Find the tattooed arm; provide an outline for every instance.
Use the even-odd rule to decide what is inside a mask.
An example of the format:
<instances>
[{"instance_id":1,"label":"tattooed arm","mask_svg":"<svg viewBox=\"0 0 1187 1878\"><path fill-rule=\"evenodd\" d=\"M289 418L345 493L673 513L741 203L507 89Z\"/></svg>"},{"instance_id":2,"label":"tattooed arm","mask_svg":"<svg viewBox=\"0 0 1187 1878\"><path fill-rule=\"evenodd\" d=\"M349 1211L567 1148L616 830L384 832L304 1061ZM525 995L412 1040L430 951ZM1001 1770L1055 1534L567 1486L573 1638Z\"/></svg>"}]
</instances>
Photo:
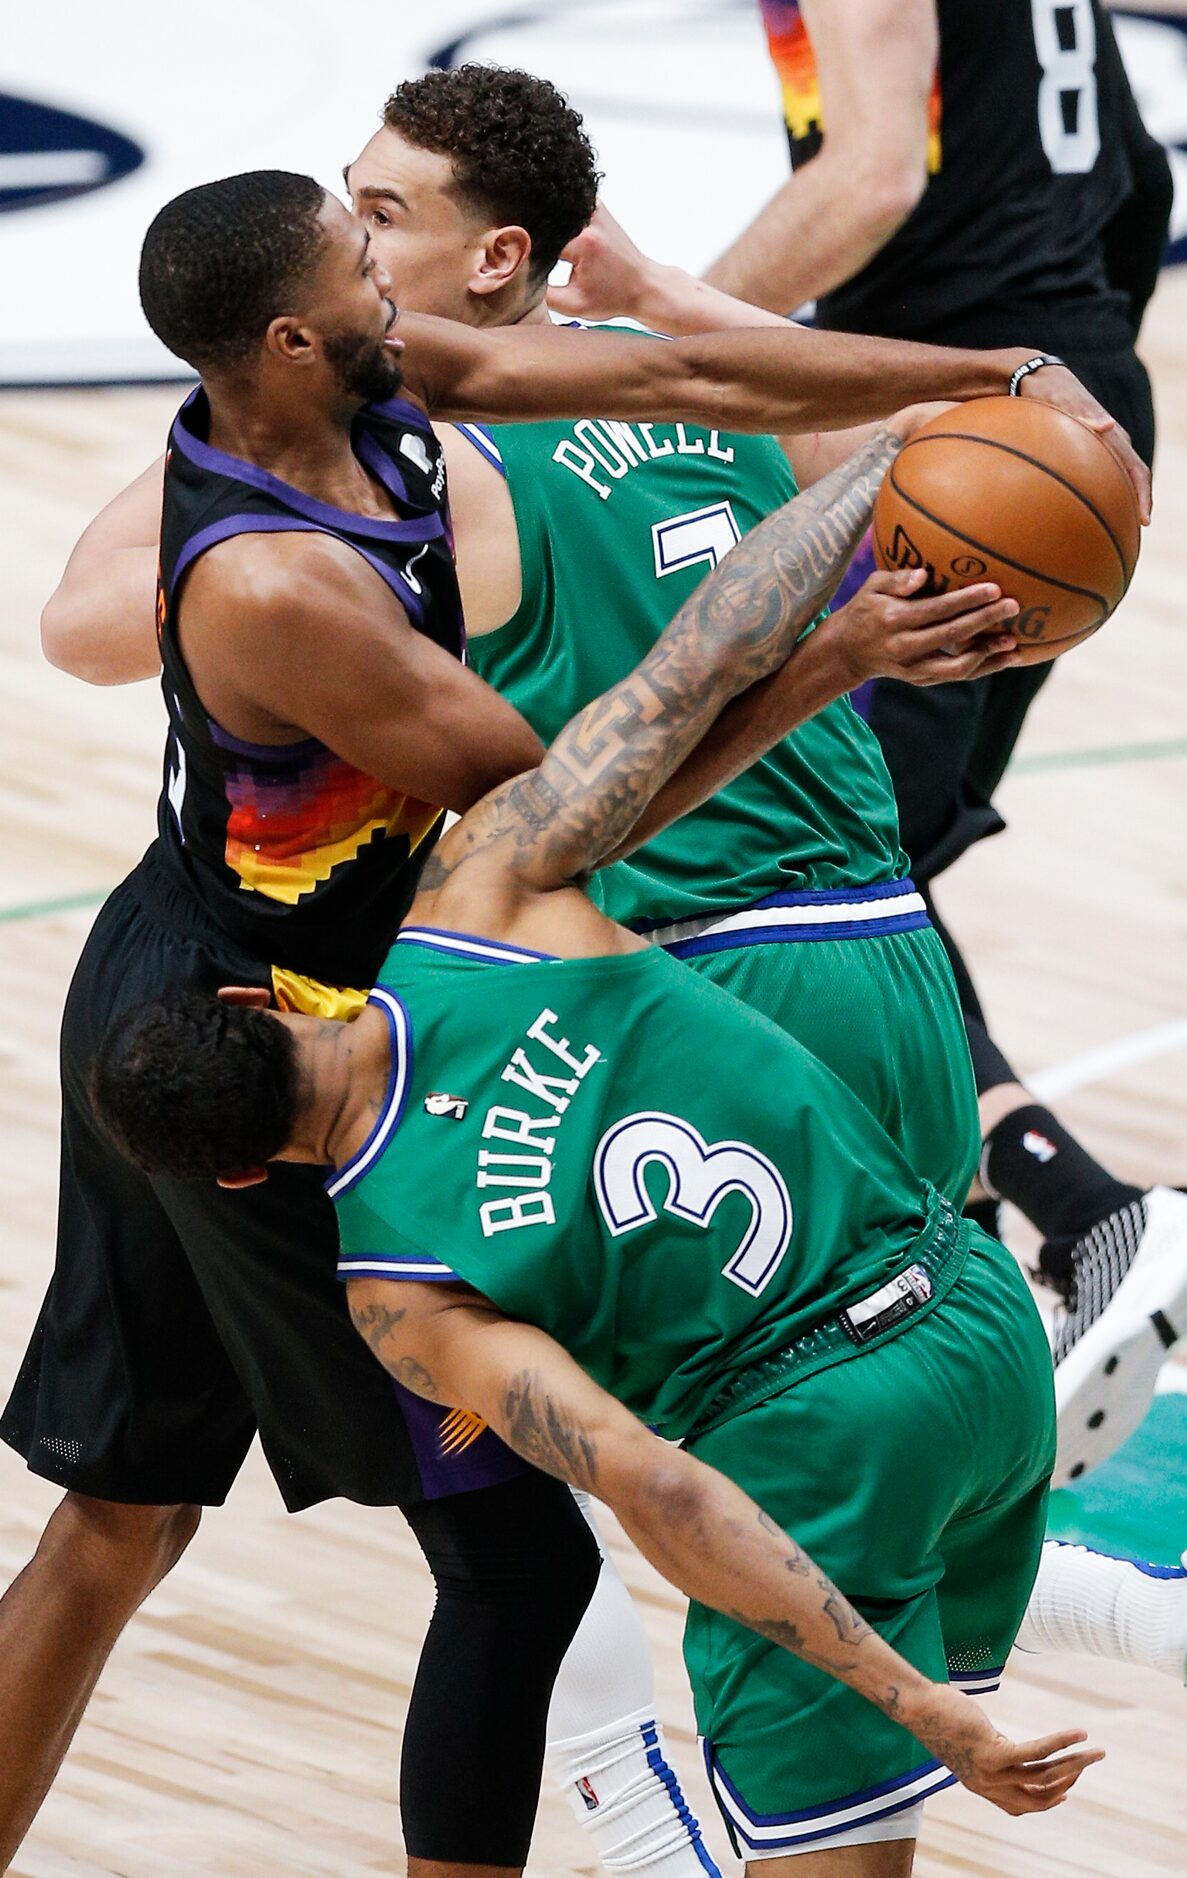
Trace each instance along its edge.
<instances>
[{"instance_id":1,"label":"tattooed arm","mask_svg":"<svg viewBox=\"0 0 1187 1878\"><path fill-rule=\"evenodd\" d=\"M609 1504L635 1545L684 1594L720 1610L849 1685L905 1727L972 1788L1013 1814L1054 1806L1095 1753L1049 1758L1084 1738L1069 1732L1018 1747L1001 1737L970 1697L921 1676L868 1625L813 1560L728 1478L654 1436L586 1374L550 1336L533 1326L508 1319L477 1294L442 1285L360 1279L347 1286L351 1317L378 1359L409 1389L436 1402L474 1409L522 1458Z\"/></svg>"},{"instance_id":2,"label":"tattooed arm","mask_svg":"<svg viewBox=\"0 0 1187 1878\"><path fill-rule=\"evenodd\" d=\"M446 837L421 882L431 892L463 860L482 852L521 888L540 893L564 885L602 863L626 836L657 792L697 747L729 701L778 673L771 692L740 701L741 719L731 719L657 811L658 825L710 793L754 758L755 735L769 743L873 671L898 668L855 662L855 635L839 625L796 642L833 592L869 520L885 472L922 415L918 407L879 429L841 466L748 533L683 606L635 671L571 719L536 769L497 790ZM912 642L944 677L964 677L987 658L983 635L1000 631L1014 604L1000 600L997 587L984 586L910 603ZM875 576L886 590L879 601L913 591L918 575ZM859 639L868 659L886 623L859 616ZM972 635L979 646L960 660L943 656ZM1003 641L991 642L1000 659Z\"/></svg>"}]
</instances>

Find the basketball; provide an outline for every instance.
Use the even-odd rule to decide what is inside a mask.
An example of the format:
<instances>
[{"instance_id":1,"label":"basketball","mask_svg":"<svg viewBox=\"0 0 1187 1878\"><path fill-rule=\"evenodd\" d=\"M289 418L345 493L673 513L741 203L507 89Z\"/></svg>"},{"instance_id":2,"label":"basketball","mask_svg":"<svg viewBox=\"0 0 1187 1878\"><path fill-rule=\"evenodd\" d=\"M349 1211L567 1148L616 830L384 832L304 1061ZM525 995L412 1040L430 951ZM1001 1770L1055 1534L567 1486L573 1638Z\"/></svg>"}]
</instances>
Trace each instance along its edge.
<instances>
[{"instance_id":1,"label":"basketball","mask_svg":"<svg viewBox=\"0 0 1187 1878\"><path fill-rule=\"evenodd\" d=\"M873 517L874 555L881 569L927 568L927 594L992 580L1021 608L1013 626L1026 664L1053 659L1092 634L1108 619L1126 592L1137 560L1141 532L1135 496L1126 473L1107 445L1086 425L1038 399L1000 396L968 401L935 418L911 437L892 465L878 495Z\"/></svg>"}]
</instances>

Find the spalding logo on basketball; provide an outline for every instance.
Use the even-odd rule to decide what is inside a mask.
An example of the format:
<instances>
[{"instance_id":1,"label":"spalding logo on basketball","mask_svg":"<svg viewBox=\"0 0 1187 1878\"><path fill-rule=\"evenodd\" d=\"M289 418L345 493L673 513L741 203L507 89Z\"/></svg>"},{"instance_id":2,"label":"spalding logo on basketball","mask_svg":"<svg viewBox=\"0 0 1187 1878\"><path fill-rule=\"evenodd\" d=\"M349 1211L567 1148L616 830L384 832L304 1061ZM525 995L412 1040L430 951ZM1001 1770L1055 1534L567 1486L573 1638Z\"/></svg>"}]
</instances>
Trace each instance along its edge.
<instances>
[{"instance_id":1,"label":"spalding logo on basketball","mask_svg":"<svg viewBox=\"0 0 1187 1878\"><path fill-rule=\"evenodd\" d=\"M133 140L91 119L28 100L0 93L0 212L39 206L84 194L115 182L139 168L146 154Z\"/></svg>"},{"instance_id":2,"label":"spalding logo on basketball","mask_svg":"<svg viewBox=\"0 0 1187 1878\"><path fill-rule=\"evenodd\" d=\"M989 579L1021 607L1011 629L1019 639L1023 663L1051 660L1096 631L1113 612L1128 587L1138 555L1141 531L1133 487L1115 455L1089 427L1033 396L967 401L929 422L908 441L889 470L878 496L873 517L874 556L883 569L927 568L927 592L938 593Z\"/></svg>"}]
</instances>

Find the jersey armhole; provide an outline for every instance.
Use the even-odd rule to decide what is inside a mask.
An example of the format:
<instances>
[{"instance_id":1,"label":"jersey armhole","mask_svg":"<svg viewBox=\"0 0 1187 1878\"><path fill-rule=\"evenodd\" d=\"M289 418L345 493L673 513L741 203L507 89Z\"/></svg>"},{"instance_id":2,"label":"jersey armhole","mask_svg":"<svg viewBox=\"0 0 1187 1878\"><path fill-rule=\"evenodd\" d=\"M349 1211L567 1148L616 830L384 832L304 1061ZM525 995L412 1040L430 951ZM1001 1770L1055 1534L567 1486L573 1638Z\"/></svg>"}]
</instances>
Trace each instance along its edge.
<instances>
[{"instance_id":1,"label":"jersey armhole","mask_svg":"<svg viewBox=\"0 0 1187 1878\"><path fill-rule=\"evenodd\" d=\"M481 648L489 644L507 648L547 620L549 611L544 576L550 542L547 530L541 526L539 505L530 497L525 505L516 500L516 488L493 428L470 422L454 424L454 429L496 469L506 484L515 523L520 565L520 601L513 614L500 626L473 636L469 643L470 662L483 677ZM531 425L516 427L527 433ZM500 681L492 680L498 690Z\"/></svg>"}]
</instances>

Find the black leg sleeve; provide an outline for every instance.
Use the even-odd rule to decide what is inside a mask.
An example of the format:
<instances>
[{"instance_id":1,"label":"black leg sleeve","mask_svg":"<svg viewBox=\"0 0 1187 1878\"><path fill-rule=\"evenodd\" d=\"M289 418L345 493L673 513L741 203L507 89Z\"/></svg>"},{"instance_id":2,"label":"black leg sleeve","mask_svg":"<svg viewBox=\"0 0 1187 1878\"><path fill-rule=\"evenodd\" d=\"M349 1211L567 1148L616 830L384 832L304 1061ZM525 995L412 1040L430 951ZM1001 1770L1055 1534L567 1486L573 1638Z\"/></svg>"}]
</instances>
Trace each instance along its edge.
<instances>
[{"instance_id":1,"label":"black leg sleeve","mask_svg":"<svg viewBox=\"0 0 1187 1878\"><path fill-rule=\"evenodd\" d=\"M597 1544L568 1487L534 1471L505 1484L443 1498L404 1512L433 1573L438 1597L419 1663L407 1717L401 1771L401 1807L407 1851L411 1857L518 1867L526 1861L538 1803L549 1701L557 1672L592 1595L601 1565Z\"/></svg>"},{"instance_id":2,"label":"black leg sleeve","mask_svg":"<svg viewBox=\"0 0 1187 1878\"><path fill-rule=\"evenodd\" d=\"M939 915L932 897L930 882L925 882L920 887L932 923L945 948L952 966L969 1043L978 1097L999 1084L1017 1081L1018 1075L988 1033L980 1001L967 964L955 940Z\"/></svg>"}]
</instances>

